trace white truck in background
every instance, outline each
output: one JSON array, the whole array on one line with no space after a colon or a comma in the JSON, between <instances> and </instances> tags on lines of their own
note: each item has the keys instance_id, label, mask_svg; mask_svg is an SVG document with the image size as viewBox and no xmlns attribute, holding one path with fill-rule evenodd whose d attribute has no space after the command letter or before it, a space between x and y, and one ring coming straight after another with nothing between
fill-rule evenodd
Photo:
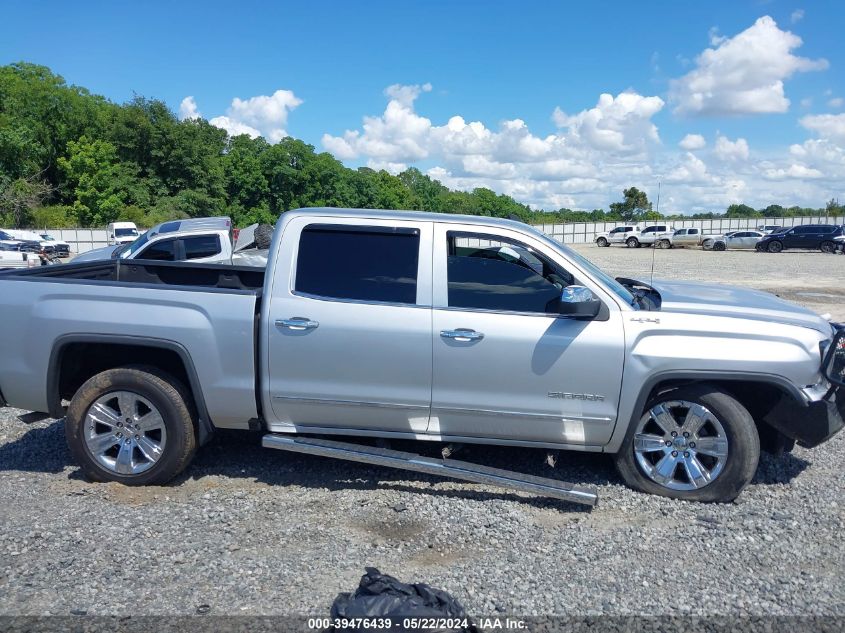
<instances>
[{"instance_id":1,"label":"white truck in background","mask_svg":"<svg viewBox=\"0 0 845 633\"><path fill-rule=\"evenodd\" d=\"M233 228L230 217L221 216L168 221L155 226L131 242L120 245L113 245L89 251L74 258L73 263L89 262L112 259L138 259L168 262L186 262L208 264L216 263L263 267L267 262L267 251L274 227L266 225L254 225L241 230L236 242L232 238Z\"/></svg>"},{"instance_id":2,"label":"white truck in background","mask_svg":"<svg viewBox=\"0 0 845 633\"><path fill-rule=\"evenodd\" d=\"M136 225L132 222L112 222L107 226L108 236L108 243L111 245L118 245L133 242L140 236Z\"/></svg>"},{"instance_id":3,"label":"white truck in background","mask_svg":"<svg viewBox=\"0 0 845 633\"><path fill-rule=\"evenodd\" d=\"M597 234L594 241L598 247L608 247L614 244L627 244L628 238L639 233L639 226L635 224L630 224L626 225L621 225L614 228L608 232L602 232Z\"/></svg>"}]
</instances>

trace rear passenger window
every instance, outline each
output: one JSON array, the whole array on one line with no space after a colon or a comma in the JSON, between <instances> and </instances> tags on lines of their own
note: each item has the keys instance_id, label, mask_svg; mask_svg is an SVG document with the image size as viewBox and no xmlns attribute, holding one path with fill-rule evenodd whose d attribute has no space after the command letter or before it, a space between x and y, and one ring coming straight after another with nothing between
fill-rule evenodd
<instances>
[{"instance_id":1,"label":"rear passenger window","mask_svg":"<svg viewBox=\"0 0 845 633\"><path fill-rule=\"evenodd\" d=\"M138 259L168 261L173 261L176 259L175 254L175 240L170 239L160 241L152 244L138 256Z\"/></svg>"},{"instance_id":2,"label":"rear passenger window","mask_svg":"<svg viewBox=\"0 0 845 633\"><path fill-rule=\"evenodd\" d=\"M185 259L189 260L203 258L211 257L221 252L220 240L218 235L202 235L183 239L185 251Z\"/></svg>"},{"instance_id":3,"label":"rear passenger window","mask_svg":"<svg viewBox=\"0 0 845 633\"><path fill-rule=\"evenodd\" d=\"M343 225L310 225L304 229L300 237L295 284L295 291L322 297L352 300L411 304L416 303L420 235L417 229L385 227L362 227Z\"/></svg>"}]
</instances>

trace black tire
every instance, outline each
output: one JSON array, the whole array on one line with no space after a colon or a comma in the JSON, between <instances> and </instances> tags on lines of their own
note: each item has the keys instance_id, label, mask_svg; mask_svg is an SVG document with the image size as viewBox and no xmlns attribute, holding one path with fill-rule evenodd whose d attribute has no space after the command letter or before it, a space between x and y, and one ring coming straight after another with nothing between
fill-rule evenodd
<instances>
[{"instance_id":1,"label":"black tire","mask_svg":"<svg viewBox=\"0 0 845 633\"><path fill-rule=\"evenodd\" d=\"M825 241L821 243L820 248L821 252L830 254L836 252L837 248L835 243L831 241Z\"/></svg>"},{"instance_id":2,"label":"black tire","mask_svg":"<svg viewBox=\"0 0 845 633\"><path fill-rule=\"evenodd\" d=\"M659 249L668 249L672 247L672 245L670 241L665 239L664 240L660 240L657 245Z\"/></svg>"},{"instance_id":3,"label":"black tire","mask_svg":"<svg viewBox=\"0 0 845 633\"><path fill-rule=\"evenodd\" d=\"M637 248L641 246L638 239L635 237L629 237L626 241L626 245L630 248L637 247Z\"/></svg>"},{"instance_id":4,"label":"black tire","mask_svg":"<svg viewBox=\"0 0 845 633\"><path fill-rule=\"evenodd\" d=\"M782 242L776 240L768 243L767 249L769 253L778 253L782 252L783 248Z\"/></svg>"},{"instance_id":5,"label":"black tire","mask_svg":"<svg viewBox=\"0 0 845 633\"><path fill-rule=\"evenodd\" d=\"M601 247L605 247L609 246L609 243L607 239L603 237L599 237L596 241L597 246Z\"/></svg>"},{"instance_id":6,"label":"black tire","mask_svg":"<svg viewBox=\"0 0 845 633\"><path fill-rule=\"evenodd\" d=\"M634 447L634 436L640 419L639 415L632 423L619 452L614 457L617 470L628 486L638 491L683 500L703 502L729 502L734 500L753 478L757 468L760 452L760 441L755 423L748 411L733 397L718 386L703 383L675 389L659 394L646 404L643 414L659 403L677 400L683 400L702 405L716 416L724 429L729 448L723 469L710 483L693 490L673 490L656 482L643 472L636 458Z\"/></svg>"},{"instance_id":7,"label":"black tire","mask_svg":"<svg viewBox=\"0 0 845 633\"><path fill-rule=\"evenodd\" d=\"M722 242L715 242L713 246L713 250L716 251L725 251L726 249L726 245Z\"/></svg>"},{"instance_id":8,"label":"black tire","mask_svg":"<svg viewBox=\"0 0 845 633\"><path fill-rule=\"evenodd\" d=\"M274 231L274 226L267 224L260 224L255 228L254 235L255 245L257 249L264 250L269 249L270 247Z\"/></svg>"},{"instance_id":9,"label":"black tire","mask_svg":"<svg viewBox=\"0 0 845 633\"><path fill-rule=\"evenodd\" d=\"M163 485L182 472L192 459L197 447L194 405L186 388L175 378L154 368L145 366L127 366L101 372L85 382L74 395L67 410L65 425L66 438L70 451L86 477L90 480L99 482L113 481L128 485ZM90 407L100 398L116 390L137 394L145 398L157 408L164 422L167 438L158 461L146 471L137 475L121 474L105 468L96 460L87 446L84 437L86 416Z\"/></svg>"}]
</instances>

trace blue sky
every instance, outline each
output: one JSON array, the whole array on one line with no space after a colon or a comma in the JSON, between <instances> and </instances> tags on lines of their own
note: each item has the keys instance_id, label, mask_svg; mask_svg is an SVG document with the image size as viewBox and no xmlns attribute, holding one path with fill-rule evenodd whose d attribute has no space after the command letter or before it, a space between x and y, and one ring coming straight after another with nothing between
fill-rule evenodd
<instances>
[{"instance_id":1,"label":"blue sky","mask_svg":"<svg viewBox=\"0 0 845 633\"><path fill-rule=\"evenodd\" d=\"M453 187L487 186L538 207L593 208L618 199L623 186L635 185L653 192L662 181L665 211L722 210L728 203L821 205L831 197L845 198L845 47L841 46L845 4L834 2L497 2L493 1L204 3L24 2L5 1L0 29L0 63L24 60L47 65L73 83L122 103L135 93L162 99L183 116L201 115L234 132L244 131L273 139L286 132L333 153L350 166L367 164L395 171L413 164Z\"/></svg>"}]
</instances>

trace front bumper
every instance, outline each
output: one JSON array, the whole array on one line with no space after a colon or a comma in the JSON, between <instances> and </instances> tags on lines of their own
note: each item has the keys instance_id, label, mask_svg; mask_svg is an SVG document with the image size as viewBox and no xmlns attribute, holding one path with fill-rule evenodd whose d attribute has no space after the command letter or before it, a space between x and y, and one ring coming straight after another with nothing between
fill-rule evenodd
<instances>
[{"instance_id":1,"label":"front bumper","mask_svg":"<svg viewBox=\"0 0 845 633\"><path fill-rule=\"evenodd\" d=\"M795 440L801 447L812 448L828 440L845 426L845 388L837 388L825 399L814 401L802 406L784 394L781 399L764 419L768 423L786 436Z\"/></svg>"}]
</instances>

